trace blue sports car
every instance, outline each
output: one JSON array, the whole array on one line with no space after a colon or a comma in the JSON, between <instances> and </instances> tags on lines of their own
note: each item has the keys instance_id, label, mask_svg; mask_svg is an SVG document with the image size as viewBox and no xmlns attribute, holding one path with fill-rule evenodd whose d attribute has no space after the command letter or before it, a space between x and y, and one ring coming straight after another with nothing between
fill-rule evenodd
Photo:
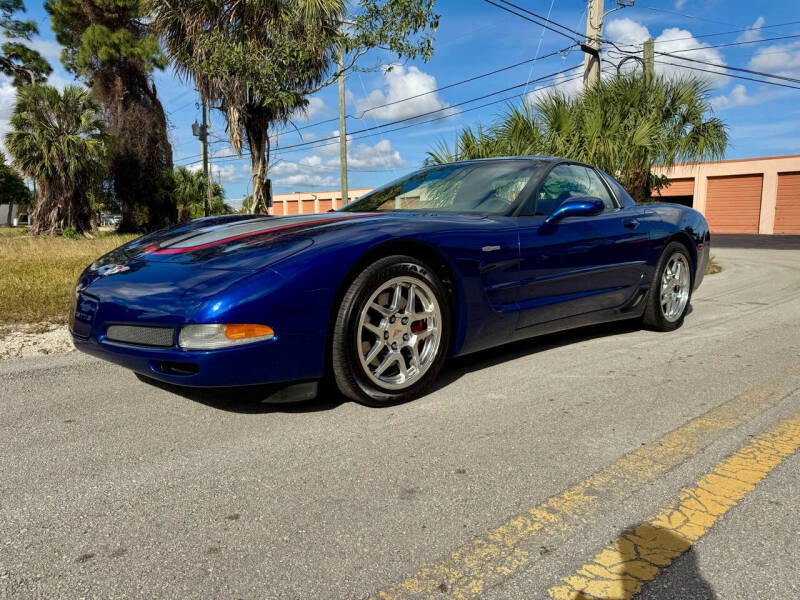
<instances>
[{"instance_id":1,"label":"blue sports car","mask_svg":"<svg viewBox=\"0 0 800 600\"><path fill-rule=\"evenodd\" d=\"M139 238L106 255L87 268L78 280L71 329L77 349L127 367L147 378L184 386L217 387L274 384L278 399L307 397L324 380L355 401L381 406L412 399L431 386L447 357L467 354L523 338L600 322L635 318L652 330L673 330L682 324L693 291L701 283L709 253L709 230L703 215L690 208L669 204L637 205L614 178L588 165L558 158L536 156L468 161L428 167L379 188L335 212L280 217L237 215L199 219Z\"/></svg>"}]
</instances>

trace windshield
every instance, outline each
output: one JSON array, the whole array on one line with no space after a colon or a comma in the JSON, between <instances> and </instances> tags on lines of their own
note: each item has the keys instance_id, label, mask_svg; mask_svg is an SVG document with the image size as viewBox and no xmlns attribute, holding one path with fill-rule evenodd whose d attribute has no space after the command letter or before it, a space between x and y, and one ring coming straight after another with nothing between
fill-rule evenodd
<instances>
[{"instance_id":1,"label":"windshield","mask_svg":"<svg viewBox=\"0 0 800 600\"><path fill-rule=\"evenodd\" d=\"M498 161L443 165L419 171L390 183L341 208L345 212L401 211L406 210L433 212L468 212L486 214L506 214L515 202L520 193L535 174L542 170L544 163L530 160L504 160Z\"/></svg>"}]
</instances>

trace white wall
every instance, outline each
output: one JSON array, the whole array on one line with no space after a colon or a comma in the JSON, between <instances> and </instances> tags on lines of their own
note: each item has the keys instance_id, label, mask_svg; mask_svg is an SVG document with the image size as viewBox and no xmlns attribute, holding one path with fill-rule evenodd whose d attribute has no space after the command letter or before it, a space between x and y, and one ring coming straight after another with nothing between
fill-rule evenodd
<instances>
[{"instance_id":1,"label":"white wall","mask_svg":"<svg viewBox=\"0 0 800 600\"><path fill-rule=\"evenodd\" d=\"M9 205L3 203L0 207L0 226L6 226L8 221L8 217ZM14 205L12 215L12 219L18 216L18 205Z\"/></svg>"}]
</instances>

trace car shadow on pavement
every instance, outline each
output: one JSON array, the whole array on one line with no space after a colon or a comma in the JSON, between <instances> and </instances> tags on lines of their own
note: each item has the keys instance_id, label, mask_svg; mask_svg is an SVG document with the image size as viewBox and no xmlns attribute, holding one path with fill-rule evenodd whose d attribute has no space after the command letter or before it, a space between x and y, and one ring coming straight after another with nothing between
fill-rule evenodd
<instances>
[{"instance_id":1,"label":"car shadow on pavement","mask_svg":"<svg viewBox=\"0 0 800 600\"><path fill-rule=\"evenodd\" d=\"M334 409L344 403L346 399L337 394L321 389L317 397L312 400L279 403L264 401L276 390L275 386L251 386L232 388L192 388L174 385L156 380L136 373L137 378L144 383L216 409L225 411L245 414L282 413L295 413L316 412Z\"/></svg>"},{"instance_id":2,"label":"car shadow on pavement","mask_svg":"<svg viewBox=\"0 0 800 600\"><path fill-rule=\"evenodd\" d=\"M593 325L530 338L449 360L429 393L445 388L467 374L496 366L503 363L549 350L597 338L635 332L641 330L641 323L638 319Z\"/></svg>"}]
</instances>

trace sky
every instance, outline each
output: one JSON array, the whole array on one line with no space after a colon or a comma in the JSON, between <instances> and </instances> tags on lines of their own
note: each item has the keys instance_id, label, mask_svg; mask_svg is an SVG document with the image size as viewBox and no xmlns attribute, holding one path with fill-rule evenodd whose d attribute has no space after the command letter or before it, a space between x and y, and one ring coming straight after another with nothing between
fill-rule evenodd
<instances>
[{"instance_id":1,"label":"sky","mask_svg":"<svg viewBox=\"0 0 800 600\"><path fill-rule=\"evenodd\" d=\"M431 61L398 62L396 57L380 50L367 54L359 64L365 69L346 78L349 188L378 186L420 167L429 151L443 142L452 145L458 131L466 126L488 125L512 103L530 101L554 88L573 95L581 89L580 68L557 76L552 74L581 65L584 57L579 48L558 52L575 42L481 0L437 0L435 9L441 16ZM656 52L677 53L696 62L656 54L656 71L669 74L692 72L678 64L688 64L711 72L692 71L708 83L714 113L728 125L730 140L726 159L800 153L800 88L800 54L800 4L794 0L637 0L634 6L612 12L604 18L603 37L619 46L604 45L603 72L614 71L623 51L641 53L640 43L653 36ZM333 85L311 97L307 111L286 128L279 126L274 134L270 175L275 193L339 189L339 168L337 87ZM168 69L152 76L166 112L175 165L200 169L200 144L190 126L202 118L194 86ZM237 207L251 189L249 157L237 158L227 142L224 115L212 110L210 133L213 175L224 187L228 201ZM26 2L28 17L37 21L41 32L32 43L55 68L49 82L61 88L73 81L60 62L60 49L51 30L49 17L40 2ZM513 0L518 4L580 33L586 30L586 0ZM0 76L0 141L8 129L8 119L14 106L15 92L9 80ZM773 74L790 79L770 79L787 87L739 78L764 79L731 67ZM516 67L436 92L441 87L519 63ZM605 0L606 13L617 6L615 0Z\"/></svg>"}]
</instances>

